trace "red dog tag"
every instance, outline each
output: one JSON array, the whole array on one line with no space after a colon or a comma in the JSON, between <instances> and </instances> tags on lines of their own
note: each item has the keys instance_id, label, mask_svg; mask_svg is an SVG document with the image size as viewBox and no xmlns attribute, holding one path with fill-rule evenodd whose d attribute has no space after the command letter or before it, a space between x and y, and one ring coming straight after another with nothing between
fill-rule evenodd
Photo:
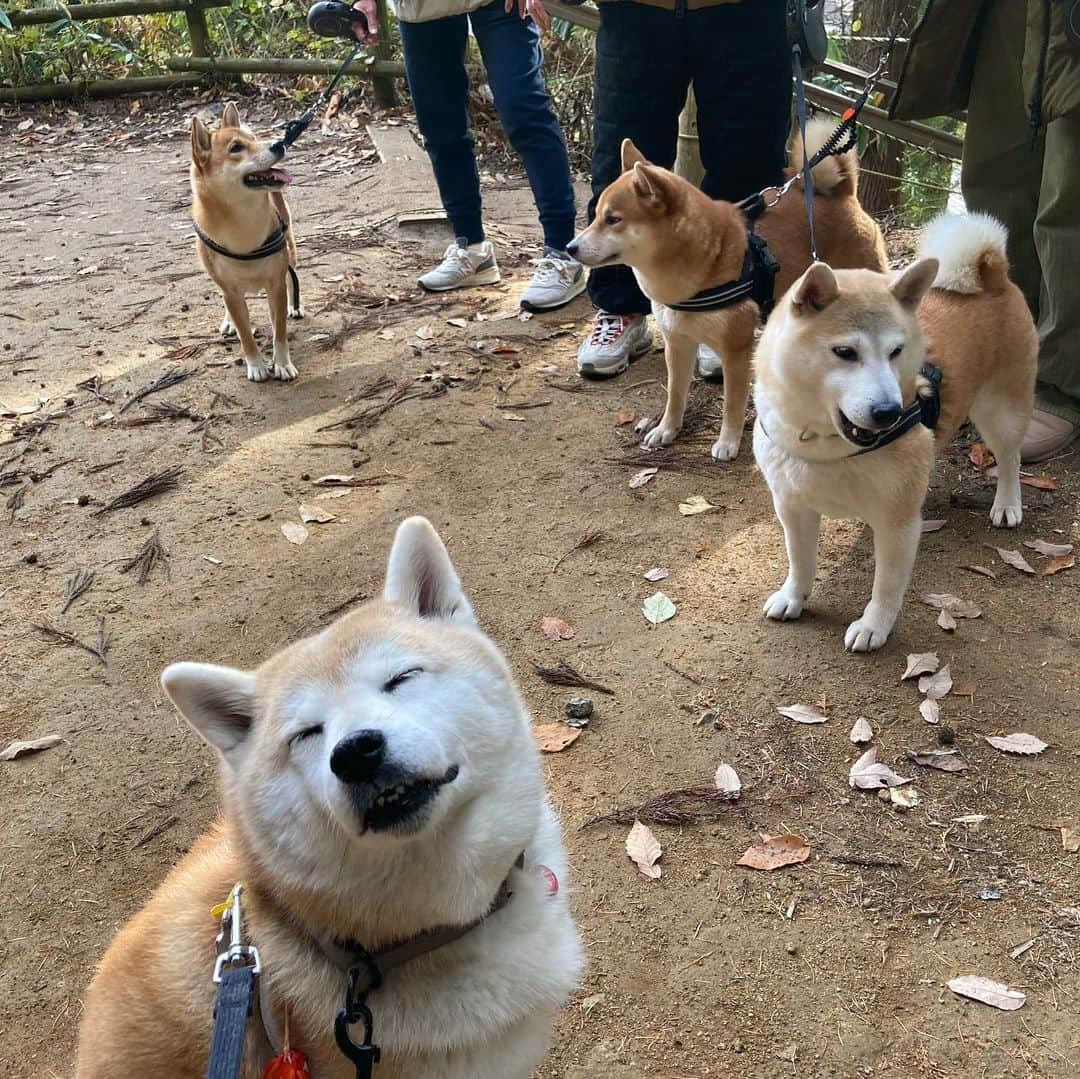
<instances>
[{"instance_id":1,"label":"red dog tag","mask_svg":"<svg viewBox=\"0 0 1080 1079\"><path fill-rule=\"evenodd\" d=\"M310 1079L310 1073L305 1055L301 1051L286 1049L272 1060L265 1071L263 1079Z\"/></svg>"}]
</instances>

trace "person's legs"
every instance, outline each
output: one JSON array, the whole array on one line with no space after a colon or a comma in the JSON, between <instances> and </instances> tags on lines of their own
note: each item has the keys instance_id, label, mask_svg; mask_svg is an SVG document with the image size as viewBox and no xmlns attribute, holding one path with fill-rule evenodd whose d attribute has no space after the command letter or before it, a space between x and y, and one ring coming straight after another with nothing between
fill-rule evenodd
<instances>
[{"instance_id":1,"label":"person's legs","mask_svg":"<svg viewBox=\"0 0 1080 1079\"><path fill-rule=\"evenodd\" d=\"M424 146L430 157L442 202L457 237L471 245L484 241L479 178L468 111L468 77L464 66L468 25L467 16L461 15L417 23L401 22L400 28L407 80Z\"/></svg>"},{"instance_id":2,"label":"person's legs","mask_svg":"<svg viewBox=\"0 0 1080 1079\"><path fill-rule=\"evenodd\" d=\"M675 13L641 3L620 1L600 4L601 20L596 43L594 110L594 149L592 165L592 197L587 211L591 223L600 194L621 174L621 143L629 137L651 162L670 168L676 156L679 115L683 107L690 79L681 19ZM593 269L589 281L589 294L595 305L603 311L618 315L647 314L652 305L641 291L629 267L615 266Z\"/></svg>"},{"instance_id":3,"label":"person's legs","mask_svg":"<svg viewBox=\"0 0 1080 1079\"><path fill-rule=\"evenodd\" d=\"M565 142L541 73L542 55L539 30L532 20L521 20L516 7L507 14L502 0L493 0L469 15L483 59L497 112L508 139L523 161L543 227L545 246L562 253L575 233L574 194Z\"/></svg>"},{"instance_id":4,"label":"person's legs","mask_svg":"<svg viewBox=\"0 0 1080 1079\"><path fill-rule=\"evenodd\" d=\"M721 4L688 12L686 18L688 45L692 60L700 148L705 174L701 189L712 198L736 202L781 179L791 111L791 53L787 42L785 0L759 0L753 3Z\"/></svg>"}]
</instances>

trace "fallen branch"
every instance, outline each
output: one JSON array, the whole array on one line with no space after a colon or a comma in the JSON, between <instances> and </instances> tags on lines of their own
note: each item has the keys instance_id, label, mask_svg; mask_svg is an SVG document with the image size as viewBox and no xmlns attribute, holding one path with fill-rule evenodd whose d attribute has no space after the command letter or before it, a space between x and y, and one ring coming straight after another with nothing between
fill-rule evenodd
<instances>
[{"instance_id":1,"label":"fallen branch","mask_svg":"<svg viewBox=\"0 0 1080 1079\"><path fill-rule=\"evenodd\" d=\"M433 383L429 389L413 388L407 379L397 383L384 401L374 403L342 420L317 428L318 433L344 427L353 428L373 426L380 418L392 409L409 400L434 398L445 394L449 388L445 382Z\"/></svg>"},{"instance_id":2,"label":"fallen branch","mask_svg":"<svg viewBox=\"0 0 1080 1079\"><path fill-rule=\"evenodd\" d=\"M121 574L134 570L138 570L137 583L142 584L146 582L155 566L160 563L163 567L167 577L171 575L167 552L161 544L158 531L155 529L142 546L137 554L118 569Z\"/></svg>"},{"instance_id":3,"label":"fallen branch","mask_svg":"<svg viewBox=\"0 0 1080 1079\"><path fill-rule=\"evenodd\" d=\"M592 817L582 824L581 828L604 822L632 824L637 820L650 824L683 824L719 818L730 812L753 806L771 806L806 797L812 792L810 788L800 788L780 794L757 799L741 798L734 802L729 795L710 786L698 786L678 789L661 793L638 805L625 807Z\"/></svg>"},{"instance_id":4,"label":"fallen branch","mask_svg":"<svg viewBox=\"0 0 1080 1079\"><path fill-rule=\"evenodd\" d=\"M172 387L198 373L199 367L190 368L175 368L171 369L148 385L137 391L118 409L120 415L137 402L150 395Z\"/></svg>"},{"instance_id":5,"label":"fallen branch","mask_svg":"<svg viewBox=\"0 0 1080 1079\"><path fill-rule=\"evenodd\" d=\"M548 668L533 664L535 673L546 683L565 687L589 689L603 694L614 695L614 691L603 685L587 678L563 661L559 661L558 667Z\"/></svg>"},{"instance_id":6,"label":"fallen branch","mask_svg":"<svg viewBox=\"0 0 1080 1079\"><path fill-rule=\"evenodd\" d=\"M59 614L64 614L77 599L90 588L95 578L94 572L79 569L68 581L62 606Z\"/></svg>"},{"instance_id":7,"label":"fallen branch","mask_svg":"<svg viewBox=\"0 0 1080 1079\"><path fill-rule=\"evenodd\" d=\"M96 645L88 644L80 640L72 633L48 622L35 623L34 627L55 643L60 645L79 648L97 659L102 665L107 666L106 654L108 647L109 637L105 630L104 617L99 622L99 637Z\"/></svg>"},{"instance_id":8,"label":"fallen branch","mask_svg":"<svg viewBox=\"0 0 1080 1079\"><path fill-rule=\"evenodd\" d=\"M178 822L179 820L178 816L173 815L168 817L154 825L141 835L132 845L132 849L136 849L140 848L148 843Z\"/></svg>"},{"instance_id":9,"label":"fallen branch","mask_svg":"<svg viewBox=\"0 0 1080 1079\"><path fill-rule=\"evenodd\" d=\"M118 509L129 508L161 493L178 487L178 479L184 470L182 466L172 466L143 480L135 486L119 494L94 512L95 516Z\"/></svg>"},{"instance_id":10,"label":"fallen branch","mask_svg":"<svg viewBox=\"0 0 1080 1079\"><path fill-rule=\"evenodd\" d=\"M551 572L554 573L562 562L571 554L576 551L589 547L597 543L604 538L605 533L601 529L594 527L590 527L582 534L574 544L555 561Z\"/></svg>"},{"instance_id":11,"label":"fallen branch","mask_svg":"<svg viewBox=\"0 0 1080 1079\"><path fill-rule=\"evenodd\" d=\"M833 861L847 865L875 868L903 868L903 863L883 858L871 856L829 854L828 858Z\"/></svg>"}]
</instances>

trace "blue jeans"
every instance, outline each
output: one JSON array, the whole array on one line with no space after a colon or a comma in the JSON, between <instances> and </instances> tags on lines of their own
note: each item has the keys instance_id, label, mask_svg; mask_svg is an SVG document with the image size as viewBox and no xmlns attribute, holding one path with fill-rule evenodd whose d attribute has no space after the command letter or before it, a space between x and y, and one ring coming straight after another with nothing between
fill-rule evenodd
<instances>
[{"instance_id":1,"label":"blue jeans","mask_svg":"<svg viewBox=\"0 0 1080 1079\"><path fill-rule=\"evenodd\" d=\"M468 108L469 85L465 62L469 22L479 46L500 121L508 139L523 161L539 214L546 246L563 251L575 233L574 195L565 143L542 77L539 31L530 18L522 22L515 9L506 14L502 0L495 0L471 13L416 23L399 23L408 83L424 145L431 160L442 202L457 236L476 244L484 239L479 178Z\"/></svg>"}]
</instances>

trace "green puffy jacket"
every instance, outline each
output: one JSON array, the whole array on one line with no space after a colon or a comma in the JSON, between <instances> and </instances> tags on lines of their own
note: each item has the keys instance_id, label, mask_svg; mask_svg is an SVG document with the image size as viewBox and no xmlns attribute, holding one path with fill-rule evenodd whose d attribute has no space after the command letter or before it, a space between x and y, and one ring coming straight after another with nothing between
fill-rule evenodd
<instances>
[{"instance_id":1,"label":"green puffy jacket","mask_svg":"<svg viewBox=\"0 0 1080 1079\"><path fill-rule=\"evenodd\" d=\"M986 0L930 0L912 35L901 77L890 111L898 119L917 119L959 112L967 107L982 14L987 6ZM1004 0L1009 3L1027 4L1027 23L1023 67L1025 103L1031 113L1033 129L1062 115L1080 113L1080 48L1066 34L1065 17L1080 21L1080 5L1074 0Z\"/></svg>"}]
</instances>

